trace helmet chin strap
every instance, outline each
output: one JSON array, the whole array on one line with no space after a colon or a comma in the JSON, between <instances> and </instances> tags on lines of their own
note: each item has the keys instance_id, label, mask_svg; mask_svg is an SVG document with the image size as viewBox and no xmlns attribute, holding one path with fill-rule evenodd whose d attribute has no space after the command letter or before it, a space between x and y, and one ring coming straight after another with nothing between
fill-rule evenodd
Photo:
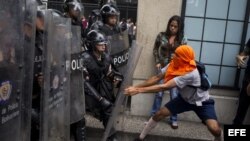
<instances>
[{"instance_id":1,"label":"helmet chin strap","mask_svg":"<svg viewBox=\"0 0 250 141\"><path fill-rule=\"evenodd\" d=\"M104 52L102 50L102 52L97 50L95 47L93 51L94 53L94 54L97 58L97 60L101 60L101 57Z\"/></svg>"}]
</instances>

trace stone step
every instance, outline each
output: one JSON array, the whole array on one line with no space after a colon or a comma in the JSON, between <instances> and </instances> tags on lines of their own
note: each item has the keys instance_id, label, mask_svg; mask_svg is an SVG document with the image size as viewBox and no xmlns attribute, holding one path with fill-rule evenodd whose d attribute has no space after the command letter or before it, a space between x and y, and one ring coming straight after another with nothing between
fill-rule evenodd
<instances>
[{"instance_id":1,"label":"stone step","mask_svg":"<svg viewBox=\"0 0 250 141\"><path fill-rule=\"evenodd\" d=\"M178 122L179 128L174 130L169 125L166 118L166 120L159 122L156 128L152 130L149 134L149 136L147 136L146 141L212 141L213 137L209 132L204 124L196 122L184 121L180 121ZM145 124L144 124L148 119L147 117L131 116L123 115L125 116L120 116L119 118L116 122L116 128L118 132L118 137L119 141L131 141L136 137L137 137L142 130ZM100 121L88 115L86 116L87 124L87 136L88 141L101 141L101 139L103 135L104 130Z\"/></svg>"}]
</instances>

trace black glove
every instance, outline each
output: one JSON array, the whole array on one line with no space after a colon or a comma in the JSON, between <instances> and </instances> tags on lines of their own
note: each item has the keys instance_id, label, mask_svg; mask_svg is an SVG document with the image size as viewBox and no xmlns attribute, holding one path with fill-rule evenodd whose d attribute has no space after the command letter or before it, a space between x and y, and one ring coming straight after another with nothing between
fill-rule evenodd
<instances>
[{"instance_id":1,"label":"black glove","mask_svg":"<svg viewBox=\"0 0 250 141\"><path fill-rule=\"evenodd\" d=\"M105 98L100 95L96 90L97 89L93 88L89 82L85 81L85 89L88 94L89 92L90 97L91 96L100 102L100 104L104 110L109 109L111 106L112 108L112 103Z\"/></svg>"},{"instance_id":2,"label":"black glove","mask_svg":"<svg viewBox=\"0 0 250 141\"><path fill-rule=\"evenodd\" d=\"M113 70L107 74L108 79L111 81L115 82L116 84L117 89L119 87L120 87L121 84L124 78L122 74L117 71Z\"/></svg>"},{"instance_id":3,"label":"black glove","mask_svg":"<svg viewBox=\"0 0 250 141\"><path fill-rule=\"evenodd\" d=\"M112 103L105 98L103 97L101 97L100 100L99 100L101 105L104 110L110 109L112 107Z\"/></svg>"},{"instance_id":4,"label":"black glove","mask_svg":"<svg viewBox=\"0 0 250 141\"><path fill-rule=\"evenodd\" d=\"M114 80L119 81L123 81L124 78L122 74L118 72L115 71L114 74Z\"/></svg>"},{"instance_id":5,"label":"black glove","mask_svg":"<svg viewBox=\"0 0 250 141\"><path fill-rule=\"evenodd\" d=\"M87 82L89 80L89 76L90 76L88 71L86 67L83 65L82 68L82 72L83 80L84 78ZM83 61L82 64L84 64Z\"/></svg>"}]
</instances>

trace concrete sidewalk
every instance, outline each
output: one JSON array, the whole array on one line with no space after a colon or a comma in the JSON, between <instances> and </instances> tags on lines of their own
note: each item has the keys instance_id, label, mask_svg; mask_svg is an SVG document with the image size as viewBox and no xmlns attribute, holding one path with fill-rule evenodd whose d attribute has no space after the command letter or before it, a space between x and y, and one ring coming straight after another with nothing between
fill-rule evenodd
<instances>
[{"instance_id":1,"label":"concrete sidewalk","mask_svg":"<svg viewBox=\"0 0 250 141\"><path fill-rule=\"evenodd\" d=\"M175 130L171 128L166 119L158 124L156 128L150 132L149 136L146 139L146 141L212 141L213 137L209 132L204 124L196 122L184 121L179 121L179 128ZM144 121L145 123L148 119L146 117L130 116L120 116L116 123L116 127L118 131L118 135L119 141L131 141L136 137L137 137L142 130L144 126ZM96 119L92 117L87 115L86 117L87 123L87 136L88 141L100 141L103 134L104 130L101 123Z\"/></svg>"}]
</instances>

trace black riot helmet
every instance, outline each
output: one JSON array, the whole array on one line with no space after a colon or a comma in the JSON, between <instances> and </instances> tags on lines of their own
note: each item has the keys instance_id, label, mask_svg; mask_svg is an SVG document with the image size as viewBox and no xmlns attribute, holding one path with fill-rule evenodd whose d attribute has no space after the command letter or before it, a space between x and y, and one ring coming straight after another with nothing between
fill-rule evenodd
<instances>
[{"instance_id":1,"label":"black riot helmet","mask_svg":"<svg viewBox=\"0 0 250 141\"><path fill-rule=\"evenodd\" d=\"M111 4L107 4L103 5L103 6L100 11L102 18L103 21L106 25L109 16L117 16L117 21L119 18L120 13L118 9L115 5Z\"/></svg>"},{"instance_id":2,"label":"black riot helmet","mask_svg":"<svg viewBox=\"0 0 250 141\"><path fill-rule=\"evenodd\" d=\"M98 4L100 9L104 4L108 4L117 5L117 4L116 0L99 0Z\"/></svg>"},{"instance_id":3,"label":"black riot helmet","mask_svg":"<svg viewBox=\"0 0 250 141\"><path fill-rule=\"evenodd\" d=\"M79 0L65 0L63 6L64 12L71 18L76 21L80 21L80 20L84 13L83 14L84 8L82 4L81 4Z\"/></svg>"},{"instance_id":4,"label":"black riot helmet","mask_svg":"<svg viewBox=\"0 0 250 141\"><path fill-rule=\"evenodd\" d=\"M36 0L37 4L37 17L40 18L44 18L46 7L47 6L43 4L40 0Z\"/></svg>"},{"instance_id":5,"label":"black riot helmet","mask_svg":"<svg viewBox=\"0 0 250 141\"><path fill-rule=\"evenodd\" d=\"M37 13L36 26L36 30L39 31L39 32L44 30L44 25L45 27L44 23L44 19L45 15L46 5L45 5L39 0L35 1L37 2Z\"/></svg>"},{"instance_id":6,"label":"black riot helmet","mask_svg":"<svg viewBox=\"0 0 250 141\"><path fill-rule=\"evenodd\" d=\"M92 30L88 32L86 40L87 41L86 45L89 51L90 50L95 50L96 45L99 44L103 44L107 45L108 42L106 37L105 36L105 35L100 32L96 30Z\"/></svg>"},{"instance_id":7,"label":"black riot helmet","mask_svg":"<svg viewBox=\"0 0 250 141\"><path fill-rule=\"evenodd\" d=\"M63 6L64 12L70 12L71 9L75 11L80 11L82 14L82 11L84 11L83 7L79 0L65 0Z\"/></svg>"},{"instance_id":8,"label":"black riot helmet","mask_svg":"<svg viewBox=\"0 0 250 141\"><path fill-rule=\"evenodd\" d=\"M93 9L89 15L88 20L88 25L90 28L92 24L98 21L101 21L101 17L100 10L98 9L94 9L94 11Z\"/></svg>"}]
</instances>

